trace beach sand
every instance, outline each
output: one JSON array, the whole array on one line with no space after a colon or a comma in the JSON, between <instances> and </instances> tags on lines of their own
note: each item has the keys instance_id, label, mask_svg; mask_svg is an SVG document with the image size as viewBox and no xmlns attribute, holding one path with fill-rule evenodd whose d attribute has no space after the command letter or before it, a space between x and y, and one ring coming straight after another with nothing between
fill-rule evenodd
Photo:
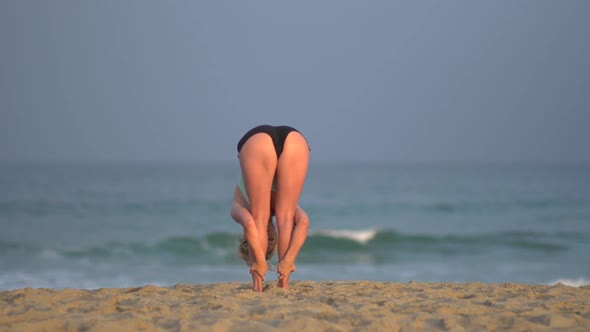
<instances>
[{"instance_id":1,"label":"beach sand","mask_svg":"<svg viewBox=\"0 0 590 332\"><path fill-rule=\"evenodd\" d=\"M590 331L590 286L571 287L560 284L553 286L515 284L390 282L346 281L293 281L289 290L277 288L275 283L267 282L265 292L257 293L250 290L251 285L247 283L183 284L170 287L148 286L133 288L106 288L94 290L67 289L61 290L29 288L0 292L0 331L276 331L433 331L440 330L463 331L501 330L520 331Z\"/></svg>"}]
</instances>

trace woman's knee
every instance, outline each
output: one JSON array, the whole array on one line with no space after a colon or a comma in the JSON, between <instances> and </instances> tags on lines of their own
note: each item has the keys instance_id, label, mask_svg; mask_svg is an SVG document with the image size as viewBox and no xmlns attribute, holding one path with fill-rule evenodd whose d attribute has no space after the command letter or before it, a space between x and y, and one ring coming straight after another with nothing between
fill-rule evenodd
<instances>
[{"instance_id":1,"label":"woman's knee","mask_svg":"<svg viewBox=\"0 0 590 332\"><path fill-rule=\"evenodd\" d=\"M252 211L252 216L254 220L257 225L261 224L265 226L268 226L269 221L271 217L270 212L270 211L263 210L261 211Z\"/></svg>"},{"instance_id":2,"label":"woman's knee","mask_svg":"<svg viewBox=\"0 0 590 332\"><path fill-rule=\"evenodd\" d=\"M295 210L289 209L277 209L277 210L275 214L278 228L282 228L286 226L291 228L294 224L294 222Z\"/></svg>"}]
</instances>

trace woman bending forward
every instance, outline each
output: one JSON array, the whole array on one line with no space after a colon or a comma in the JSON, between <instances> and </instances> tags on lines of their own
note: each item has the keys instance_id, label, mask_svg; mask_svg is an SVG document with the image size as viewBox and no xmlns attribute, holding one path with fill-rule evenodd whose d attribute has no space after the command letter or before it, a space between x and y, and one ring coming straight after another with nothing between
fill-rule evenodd
<instances>
[{"instance_id":1,"label":"woman bending forward","mask_svg":"<svg viewBox=\"0 0 590 332\"><path fill-rule=\"evenodd\" d=\"M267 260L271 258L277 245L279 259L278 268L279 278L278 287L288 288L290 275L295 269L295 260L307 237L309 222L308 216L302 208L297 205L304 186L310 159L310 149L305 137L296 129L286 126L261 125L250 130L242 137L237 146L241 172L240 183L235 187L231 217L243 227L244 235L239 250L241 256L250 267L253 283L253 291L263 292L263 286L268 267ZM275 216L278 232L272 222L273 215Z\"/></svg>"}]
</instances>

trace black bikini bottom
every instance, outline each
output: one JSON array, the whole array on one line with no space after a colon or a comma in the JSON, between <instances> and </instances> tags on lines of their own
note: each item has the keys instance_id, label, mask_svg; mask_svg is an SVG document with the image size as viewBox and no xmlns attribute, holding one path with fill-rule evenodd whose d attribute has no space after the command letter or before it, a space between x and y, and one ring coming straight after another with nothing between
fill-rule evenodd
<instances>
[{"instance_id":1,"label":"black bikini bottom","mask_svg":"<svg viewBox=\"0 0 590 332\"><path fill-rule=\"evenodd\" d=\"M279 158L283 150L286 139L289 133L294 131L299 133L299 131L292 127L288 126L282 126L260 125L249 130L239 141L237 147L238 153L240 152L243 146L248 139L254 135L260 133L264 133L268 134L271 138L278 158Z\"/></svg>"}]
</instances>

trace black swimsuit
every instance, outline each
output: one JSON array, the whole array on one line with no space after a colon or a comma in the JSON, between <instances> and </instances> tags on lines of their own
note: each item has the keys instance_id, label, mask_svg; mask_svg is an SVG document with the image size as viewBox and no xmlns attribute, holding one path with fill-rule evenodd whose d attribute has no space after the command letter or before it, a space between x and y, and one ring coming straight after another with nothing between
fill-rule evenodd
<instances>
[{"instance_id":1,"label":"black swimsuit","mask_svg":"<svg viewBox=\"0 0 590 332\"><path fill-rule=\"evenodd\" d=\"M248 139L254 135L260 133L264 133L268 134L271 138L278 158L281 154L283 150L286 139L289 133L294 132L300 132L297 130L289 126L281 126L261 125L251 129L242 137L238 143L237 148L239 154L243 146Z\"/></svg>"}]
</instances>

